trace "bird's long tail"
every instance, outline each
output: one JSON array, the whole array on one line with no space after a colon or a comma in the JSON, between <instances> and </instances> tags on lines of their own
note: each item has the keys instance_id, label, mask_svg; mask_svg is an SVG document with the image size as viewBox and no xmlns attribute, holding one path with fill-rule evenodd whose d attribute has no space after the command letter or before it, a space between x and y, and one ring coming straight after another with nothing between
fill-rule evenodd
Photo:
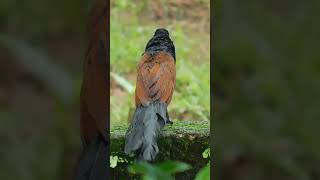
<instances>
[{"instance_id":1,"label":"bird's long tail","mask_svg":"<svg viewBox=\"0 0 320 180\"><path fill-rule=\"evenodd\" d=\"M85 147L81 155L76 168L75 171L74 175L73 180L100 180L107 179L109 176L109 170L107 165L108 163L108 147L107 142L101 137L103 136L97 136L92 142Z\"/></svg>"},{"instance_id":2,"label":"bird's long tail","mask_svg":"<svg viewBox=\"0 0 320 180\"><path fill-rule=\"evenodd\" d=\"M135 111L133 120L126 134L125 148L124 150L127 155L135 155L138 161L144 160L147 161L154 161L157 154L159 150L157 143L157 137L160 133L161 130L164 126L169 120L167 114L167 107L165 103L159 102L154 102L145 107L141 106L137 107L136 111Z\"/></svg>"}]
</instances>

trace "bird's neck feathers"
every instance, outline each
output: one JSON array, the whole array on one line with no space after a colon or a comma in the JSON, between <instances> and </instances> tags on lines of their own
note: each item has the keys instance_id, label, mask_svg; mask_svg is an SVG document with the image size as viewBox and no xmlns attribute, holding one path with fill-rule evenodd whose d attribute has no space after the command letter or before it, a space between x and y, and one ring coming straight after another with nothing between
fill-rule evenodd
<instances>
[{"instance_id":1,"label":"bird's neck feathers","mask_svg":"<svg viewBox=\"0 0 320 180\"><path fill-rule=\"evenodd\" d=\"M172 41L168 35L169 34L161 33L156 33L149 41L145 49L145 52L153 54L161 51L169 53L173 58L175 62L176 60L175 53L175 49L174 45Z\"/></svg>"}]
</instances>

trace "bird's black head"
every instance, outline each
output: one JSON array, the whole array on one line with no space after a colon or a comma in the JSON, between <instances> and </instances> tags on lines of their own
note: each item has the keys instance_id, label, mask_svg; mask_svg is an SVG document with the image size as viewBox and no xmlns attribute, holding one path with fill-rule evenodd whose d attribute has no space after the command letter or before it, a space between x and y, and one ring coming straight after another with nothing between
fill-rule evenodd
<instances>
[{"instance_id":1,"label":"bird's black head","mask_svg":"<svg viewBox=\"0 0 320 180\"><path fill-rule=\"evenodd\" d=\"M167 29L163 28L159 28L155 31L154 36L160 36L169 37L169 33Z\"/></svg>"},{"instance_id":2,"label":"bird's black head","mask_svg":"<svg viewBox=\"0 0 320 180\"><path fill-rule=\"evenodd\" d=\"M155 32L153 37L149 40L145 49L145 53L146 52L152 53L161 51L166 52L171 54L171 55L174 59L175 62L176 60L175 51L175 47L171 39L170 38L168 30L167 30L163 28L157 28Z\"/></svg>"}]
</instances>

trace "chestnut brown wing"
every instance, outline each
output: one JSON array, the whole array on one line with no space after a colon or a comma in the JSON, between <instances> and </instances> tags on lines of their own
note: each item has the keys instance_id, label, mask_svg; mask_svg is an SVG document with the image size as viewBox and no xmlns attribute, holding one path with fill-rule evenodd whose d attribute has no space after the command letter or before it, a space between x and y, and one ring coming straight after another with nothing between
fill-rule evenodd
<instances>
[{"instance_id":1,"label":"chestnut brown wing","mask_svg":"<svg viewBox=\"0 0 320 180\"><path fill-rule=\"evenodd\" d=\"M107 119L108 115L107 113L109 108L109 74L107 71L109 68L109 63L107 62L109 55L107 54L109 46L108 40L109 30L107 27L108 20L107 13L104 9L105 5L103 6L94 6L90 19L88 26L89 36L90 39L84 64L83 75L83 80L80 99L81 111L80 125L81 127L81 133L85 144L91 141L91 139L100 134L106 138ZM99 5L99 2L104 2L102 1L97 1L97 5Z\"/></svg>"},{"instance_id":2,"label":"chestnut brown wing","mask_svg":"<svg viewBox=\"0 0 320 180\"><path fill-rule=\"evenodd\" d=\"M138 71L136 87L136 105L146 105L151 102L159 100L166 103L167 105L170 103L175 86L175 75L176 77L175 63L173 59L169 54L165 53L158 53L152 61L151 57L147 54L144 55L138 67Z\"/></svg>"}]
</instances>

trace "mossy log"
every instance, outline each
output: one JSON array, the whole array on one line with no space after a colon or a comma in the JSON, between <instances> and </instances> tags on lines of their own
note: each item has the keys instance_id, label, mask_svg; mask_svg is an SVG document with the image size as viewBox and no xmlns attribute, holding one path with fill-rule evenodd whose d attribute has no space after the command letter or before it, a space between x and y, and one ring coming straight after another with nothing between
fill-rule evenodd
<instances>
[{"instance_id":1,"label":"mossy log","mask_svg":"<svg viewBox=\"0 0 320 180\"><path fill-rule=\"evenodd\" d=\"M205 159L202 157L202 153L205 149L209 147L209 122L203 121L176 121L171 125L166 125L162 132L162 133L158 140L159 152L155 163L160 162L164 160L172 160L184 162L190 164L193 168L190 170L176 175L176 179L182 179L186 180L189 179L193 179L198 171L208 163L209 159ZM126 156L123 151L125 138L124 136L128 126L116 126L111 129L111 145L110 152L112 156L117 156L125 159L129 161L129 163L123 161L123 163L119 162L115 168L111 168L111 175L112 179L138 179L134 176L128 174L127 170L128 164L132 162L133 158Z\"/></svg>"}]
</instances>

